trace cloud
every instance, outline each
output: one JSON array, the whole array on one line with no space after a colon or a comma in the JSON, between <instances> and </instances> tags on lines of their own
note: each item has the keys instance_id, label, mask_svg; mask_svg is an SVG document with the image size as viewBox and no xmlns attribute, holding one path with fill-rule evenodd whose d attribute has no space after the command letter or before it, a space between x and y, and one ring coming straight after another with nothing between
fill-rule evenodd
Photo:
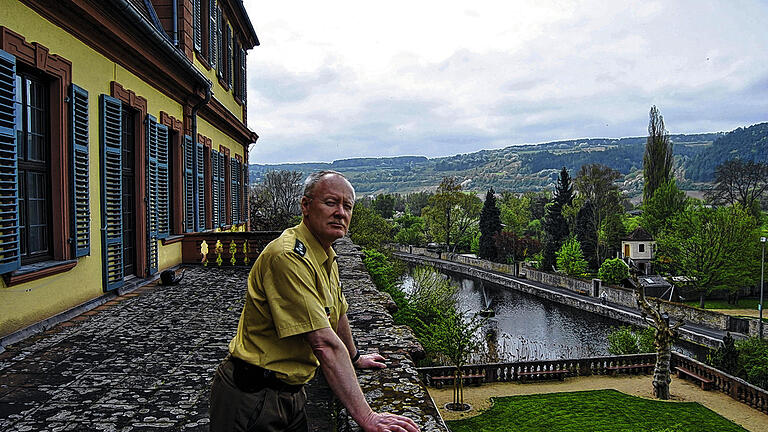
<instances>
[{"instance_id":1,"label":"cloud","mask_svg":"<svg viewBox=\"0 0 768 432\"><path fill-rule=\"evenodd\" d=\"M768 63L765 53L768 37L762 26L768 16L768 4L757 1L735 4L706 1L670 2L560 2L556 1L482 2L390 2L385 5L348 1L318 4L266 3L246 0L245 4L263 45L249 52L249 124L261 137L251 153L251 162L328 161L341 158L409 154L442 156L510 145L570 138L635 136L645 134L650 105L658 105L672 134L719 131L768 120Z\"/></svg>"}]
</instances>

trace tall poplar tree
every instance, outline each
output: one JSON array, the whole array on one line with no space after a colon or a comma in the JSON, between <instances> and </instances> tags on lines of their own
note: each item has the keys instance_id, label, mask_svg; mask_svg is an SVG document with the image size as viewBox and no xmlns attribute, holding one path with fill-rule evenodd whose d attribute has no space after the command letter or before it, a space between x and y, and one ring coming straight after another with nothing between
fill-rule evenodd
<instances>
[{"instance_id":1,"label":"tall poplar tree","mask_svg":"<svg viewBox=\"0 0 768 432\"><path fill-rule=\"evenodd\" d=\"M668 132L665 128L664 121L655 105L650 108L647 142L643 160L644 187L643 188L643 203L647 202L661 185L670 181L672 177L673 161L673 146L669 138Z\"/></svg>"},{"instance_id":2,"label":"tall poplar tree","mask_svg":"<svg viewBox=\"0 0 768 432\"><path fill-rule=\"evenodd\" d=\"M480 216L479 225L481 235L479 241L479 254L480 258L493 261L497 260L498 255L494 237L502 230L500 215L500 211L496 204L495 192L491 187L487 192Z\"/></svg>"},{"instance_id":3,"label":"tall poplar tree","mask_svg":"<svg viewBox=\"0 0 768 432\"><path fill-rule=\"evenodd\" d=\"M543 251L543 257L542 268L546 271L551 270L555 263L556 257L556 253L570 234L567 222L562 214L562 210L565 205L570 205L573 199L573 186L570 175L565 167L563 167L558 178L553 198L546 206L543 227L545 234L545 243Z\"/></svg>"}]
</instances>

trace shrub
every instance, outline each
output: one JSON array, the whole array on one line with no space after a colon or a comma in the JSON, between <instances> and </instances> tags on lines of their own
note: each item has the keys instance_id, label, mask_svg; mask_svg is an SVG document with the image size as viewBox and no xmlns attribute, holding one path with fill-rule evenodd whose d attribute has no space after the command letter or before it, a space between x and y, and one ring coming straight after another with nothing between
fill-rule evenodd
<instances>
[{"instance_id":1,"label":"shrub","mask_svg":"<svg viewBox=\"0 0 768 432\"><path fill-rule=\"evenodd\" d=\"M628 326L623 326L609 333L608 338L609 345L608 350L611 354L618 355L654 352L655 350L653 343L654 337L654 329L650 327L645 328L639 331Z\"/></svg>"},{"instance_id":2,"label":"shrub","mask_svg":"<svg viewBox=\"0 0 768 432\"><path fill-rule=\"evenodd\" d=\"M598 278L611 284L616 284L629 277L629 273L628 266L619 257L614 259L608 259L603 262L598 272Z\"/></svg>"},{"instance_id":3,"label":"shrub","mask_svg":"<svg viewBox=\"0 0 768 432\"><path fill-rule=\"evenodd\" d=\"M562 271L571 276L577 276L586 272L588 265L587 261L584 259L580 244L577 239L571 238L563 244L559 251L556 252L557 260L557 268Z\"/></svg>"},{"instance_id":4,"label":"shrub","mask_svg":"<svg viewBox=\"0 0 768 432\"><path fill-rule=\"evenodd\" d=\"M768 389L768 341L758 339L757 337L753 337L736 342L736 347L739 353L739 376L745 379L749 382L764 389Z\"/></svg>"}]
</instances>

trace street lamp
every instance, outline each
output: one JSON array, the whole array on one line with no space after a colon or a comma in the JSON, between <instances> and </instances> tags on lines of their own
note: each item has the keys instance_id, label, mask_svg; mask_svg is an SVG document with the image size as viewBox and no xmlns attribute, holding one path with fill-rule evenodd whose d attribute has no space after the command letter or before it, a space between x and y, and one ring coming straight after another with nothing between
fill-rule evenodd
<instances>
[{"instance_id":1,"label":"street lamp","mask_svg":"<svg viewBox=\"0 0 768 432\"><path fill-rule=\"evenodd\" d=\"M760 300L759 305L759 336L762 341L763 335L763 303L764 281L764 273L765 251L766 237L761 237L760 240L762 244L761 272Z\"/></svg>"}]
</instances>

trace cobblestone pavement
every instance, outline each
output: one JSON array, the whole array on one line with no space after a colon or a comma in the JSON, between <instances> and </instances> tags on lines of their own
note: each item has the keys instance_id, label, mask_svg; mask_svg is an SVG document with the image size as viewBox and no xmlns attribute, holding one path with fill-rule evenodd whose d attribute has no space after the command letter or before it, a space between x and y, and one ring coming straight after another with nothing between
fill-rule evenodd
<instances>
[{"instance_id":1,"label":"cobblestone pavement","mask_svg":"<svg viewBox=\"0 0 768 432\"><path fill-rule=\"evenodd\" d=\"M185 277L178 286L147 286L120 297L38 335L8 347L0 356L0 431L75 431L94 430L117 431L150 430L208 431L209 385L217 366L227 353L227 344L235 332L244 297L247 268L211 269L193 266L185 270ZM316 430L328 430L328 389L321 383L310 386L326 398L308 409Z\"/></svg>"}]
</instances>

